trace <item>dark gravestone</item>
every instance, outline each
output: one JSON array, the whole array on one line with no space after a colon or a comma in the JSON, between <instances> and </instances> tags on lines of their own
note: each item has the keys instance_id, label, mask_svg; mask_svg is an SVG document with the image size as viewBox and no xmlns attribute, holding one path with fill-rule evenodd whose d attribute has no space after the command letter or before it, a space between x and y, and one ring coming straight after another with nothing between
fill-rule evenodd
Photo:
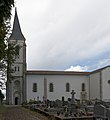
<instances>
[{"instance_id":1,"label":"dark gravestone","mask_svg":"<svg viewBox=\"0 0 110 120\"><path fill-rule=\"evenodd\" d=\"M102 118L106 118L106 107L102 105L96 105L94 108L94 116L97 117Z\"/></svg>"},{"instance_id":2,"label":"dark gravestone","mask_svg":"<svg viewBox=\"0 0 110 120\"><path fill-rule=\"evenodd\" d=\"M65 100L64 96L62 96L62 106L64 106Z\"/></svg>"},{"instance_id":3,"label":"dark gravestone","mask_svg":"<svg viewBox=\"0 0 110 120\"><path fill-rule=\"evenodd\" d=\"M62 102L66 101L65 100L63 95L62 98Z\"/></svg>"},{"instance_id":4,"label":"dark gravestone","mask_svg":"<svg viewBox=\"0 0 110 120\"><path fill-rule=\"evenodd\" d=\"M109 118L110 120L110 108L107 108L106 113L107 118Z\"/></svg>"},{"instance_id":5,"label":"dark gravestone","mask_svg":"<svg viewBox=\"0 0 110 120\"><path fill-rule=\"evenodd\" d=\"M56 102L56 106L59 108L63 107L62 106L62 102L63 101L59 100L54 101Z\"/></svg>"},{"instance_id":6,"label":"dark gravestone","mask_svg":"<svg viewBox=\"0 0 110 120\"><path fill-rule=\"evenodd\" d=\"M53 101L50 101L50 108L53 108L54 106L54 105Z\"/></svg>"}]
</instances>

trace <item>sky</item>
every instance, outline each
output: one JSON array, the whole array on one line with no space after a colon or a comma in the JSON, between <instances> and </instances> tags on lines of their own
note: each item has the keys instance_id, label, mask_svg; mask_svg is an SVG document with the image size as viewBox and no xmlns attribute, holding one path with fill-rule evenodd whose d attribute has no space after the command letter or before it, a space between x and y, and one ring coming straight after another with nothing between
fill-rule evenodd
<instances>
[{"instance_id":1,"label":"sky","mask_svg":"<svg viewBox=\"0 0 110 120\"><path fill-rule=\"evenodd\" d=\"M27 49L27 70L56 70L79 71L91 71L105 66L110 65L110 0L30 0L16 0L15 5L17 9L20 25L23 33L26 39ZM12 20L13 22L14 10L13 8L12 15Z\"/></svg>"}]
</instances>

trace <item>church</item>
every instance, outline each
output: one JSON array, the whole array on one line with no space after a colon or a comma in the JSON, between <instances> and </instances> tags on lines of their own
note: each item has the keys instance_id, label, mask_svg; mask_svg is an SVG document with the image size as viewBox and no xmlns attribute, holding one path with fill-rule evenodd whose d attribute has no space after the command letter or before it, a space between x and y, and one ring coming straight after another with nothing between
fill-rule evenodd
<instances>
[{"instance_id":1,"label":"church","mask_svg":"<svg viewBox=\"0 0 110 120\"><path fill-rule=\"evenodd\" d=\"M14 20L12 33L8 40L9 44L18 45L20 46L19 53L15 56L15 60L11 66L14 71L12 74L13 76L13 80L9 81L7 77L6 97L7 104L14 105L22 104L24 102L32 100L39 100L43 101L50 100L54 100L58 99L62 100L62 99L66 100L71 97L71 91L74 90L76 94L75 93L75 98L81 100L92 100L96 99L103 100L109 100L110 98L110 66L107 66L103 68L94 71L88 72L65 71L52 71L46 70L48 71L40 70L27 70L26 55L26 40L21 30L21 29L17 13L16 9L15 11L15 15Z\"/></svg>"}]
</instances>

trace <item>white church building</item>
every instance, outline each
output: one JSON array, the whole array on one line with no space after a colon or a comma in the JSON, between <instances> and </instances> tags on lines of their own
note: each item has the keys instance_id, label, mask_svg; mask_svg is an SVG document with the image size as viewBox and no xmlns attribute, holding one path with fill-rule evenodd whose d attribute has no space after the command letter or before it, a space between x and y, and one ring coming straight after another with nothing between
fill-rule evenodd
<instances>
[{"instance_id":1,"label":"white church building","mask_svg":"<svg viewBox=\"0 0 110 120\"><path fill-rule=\"evenodd\" d=\"M15 15L14 20L12 33L9 39L9 44L19 45L20 46L19 53L16 57L15 55L15 60L12 66L14 73L12 73L13 77L14 78L10 81L7 80L6 95L7 103L10 104L21 104L26 101L35 100L41 100L41 101L49 99L50 100L62 99L63 98L66 100L71 97L71 91L73 90L76 92L75 97L77 99L84 100L99 99L101 100L110 99L110 66L107 66L103 68L90 72L85 72L65 71L49 71L37 70L31 71L33 70L27 70L26 59L26 40L22 33L19 22L17 11L15 11Z\"/></svg>"}]
</instances>

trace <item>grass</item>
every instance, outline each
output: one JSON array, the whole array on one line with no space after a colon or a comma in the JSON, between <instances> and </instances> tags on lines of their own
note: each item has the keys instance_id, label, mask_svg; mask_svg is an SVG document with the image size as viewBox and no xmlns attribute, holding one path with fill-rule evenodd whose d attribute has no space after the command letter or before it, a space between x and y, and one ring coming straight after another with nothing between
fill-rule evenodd
<instances>
[{"instance_id":1,"label":"grass","mask_svg":"<svg viewBox=\"0 0 110 120\"><path fill-rule=\"evenodd\" d=\"M26 111L27 112L28 112L34 116L38 117L40 120L49 120L47 117L37 112L33 111L30 110L23 107L21 108Z\"/></svg>"},{"instance_id":2,"label":"grass","mask_svg":"<svg viewBox=\"0 0 110 120\"><path fill-rule=\"evenodd\" d=\"M3 105L0 105L0 120L3 120L3 114L5 113L6 109Z\"/></svg>"}]
</instances>

